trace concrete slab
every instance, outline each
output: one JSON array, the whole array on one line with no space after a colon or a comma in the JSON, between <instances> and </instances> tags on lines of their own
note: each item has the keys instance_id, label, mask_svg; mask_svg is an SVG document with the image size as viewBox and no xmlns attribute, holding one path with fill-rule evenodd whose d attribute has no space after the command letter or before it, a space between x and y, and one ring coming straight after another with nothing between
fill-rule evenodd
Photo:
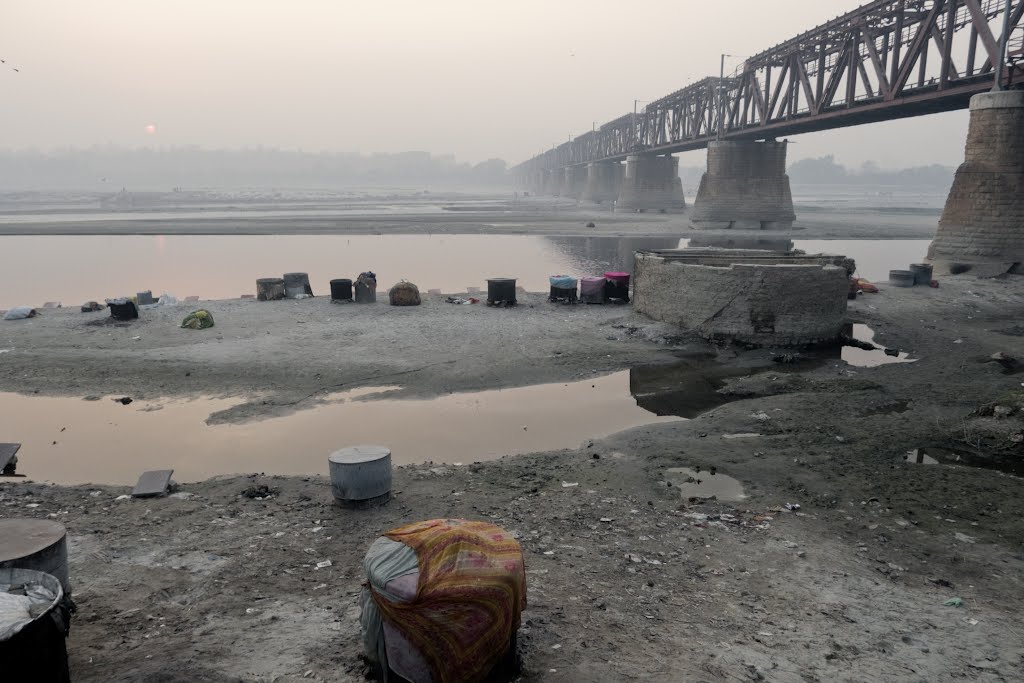
<instances>
[{"instance_id":1,"label":"concrete slab","mask_svg":"<svg viewBox=\"0 0 1024 683\"><path fill-rule=\"evenodd\" d=\"M0 473L12 461L21 447L21 443L0 443Z\"/></svg>"},{"instance_id":2,"label":"concrete slab","mask_svg":"<svg viewBox=\"0 0 1024 683\"><path fill-rule=\"evenodd\" d=\"M173 470L157 470L155 471L147 471L142 474L132 492L132 497L151 497L165 495L168 491Z\"/></svg>"}]
</instances>

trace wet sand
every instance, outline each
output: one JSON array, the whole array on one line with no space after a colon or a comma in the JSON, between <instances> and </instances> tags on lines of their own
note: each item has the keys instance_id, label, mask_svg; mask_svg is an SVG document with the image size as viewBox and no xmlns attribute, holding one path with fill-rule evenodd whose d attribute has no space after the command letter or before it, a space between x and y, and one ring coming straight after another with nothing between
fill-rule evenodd
<instances>
[{"instance_id":1,"label":"wet sand","mask_svg":"<svg viewBox=\"0 0 1024 683\"><path fill-rule=\"evenodd\" d=\"M507 195L462 196L435 200L392 198L387 203L344 200L271 206L240 202L226 210L224 206L176 208L159 205L115 211L98 208L36 210L29 207L0 207L0 235L270 235L274 234L341 235L374 234L455 234L608 235L642 237L672 236L687 237L708 233L693 229L685 214L617 213L610 206L586 204L563 198L529 197L514 199ZM891 200L871 211L862 206L872 198L858 195L856 204L808 197L796 203L797 221L788 237L802 239L931 239L941 210L931 202ZM729 235L763 237L765 233L730 231Z\"/></svg>"}]
</instances>

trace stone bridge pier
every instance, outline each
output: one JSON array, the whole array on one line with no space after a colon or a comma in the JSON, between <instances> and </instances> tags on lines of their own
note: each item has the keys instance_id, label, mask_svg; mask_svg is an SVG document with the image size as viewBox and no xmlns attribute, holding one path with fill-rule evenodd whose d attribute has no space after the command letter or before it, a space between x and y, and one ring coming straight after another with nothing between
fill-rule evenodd
<instances>
[{"instance_id":1,"label":"stone bridge pier","mask_svg":"<svg viewBox=\"0 0 1024 683\"><path fill-rule=\"evenodd\" d=\"M612 202L618 198L623 180L624 168L620 162L610 161L612 162L596 162L588 164L586 181L582 197L583 200L596 203Z\"/></svg>"},{"instance_id":2,"label":"stone bridge pier","mask_svg":"<svg viewBox=\"0 0 1024 683\"><path fill-rule=\"evenodd\" d=\"M530 193L534 195L540 195L544 193L544 181L545 177L543 171L535 171L530 173L527 184L527 188Z\"/></svg>"},{"instance_id":3,"label":"stone bridge pier","mask_svg":"<svg viewBox=\"0 0 1024 683\"><path fill-rule=\"evenodd\" d=\"M995 275L1010 271L1021 272L1024 264L1024 90L985 93L976 95L970 100L970 119L964 162L957 170L935 237L929 248L928 257L939 272L972 272Z\"/></svg>"},{"instance_id":4,"label":"stone bridge pier","mask_svg":"<svg viewBox=\"0 0 1024 683\"><path fill-rule=\"evenodd\" d=\"M786 142L769 141L759 142L716 141L709 144L707 170L702 178L690 217L693 227L709 229L783 230L792 227L795 216L789 180L786 170Z\"/></svg>"},{"instance_id":5,"label":"stone bridge pier","mask_svg":"<svg viewBox=\"0 0 1024 683\"><path fill-rule=\"evenodd\" d=\"M544 170L543 194L551 196L560 196L564 182L564 170L560 168Z\"/></svg>"},{"instance_id":6,"label":"stone bridge pier","mask_svg":"<svg viewBox=\"0 0 1024 683\"><path fill-rule=\"evenodd\" d=\"M567 166L564 170L564 182L562 196L579 200L582 197L587 175L587 171L586 166Z\"/></svg>"},{"instance_id":7,"label":"stone bridge pier","mask_svg":"<svg viewBox=\"0 0 1024 683\"><path fill-rule=\"evenodd\" d=\"M631 155L627 157L624 175L615 210L640 212L651 211L664 213L684 211L686 205L681 182L678 174L678 159L672 156L640 155Z\"/></svg>"}]
</instances>

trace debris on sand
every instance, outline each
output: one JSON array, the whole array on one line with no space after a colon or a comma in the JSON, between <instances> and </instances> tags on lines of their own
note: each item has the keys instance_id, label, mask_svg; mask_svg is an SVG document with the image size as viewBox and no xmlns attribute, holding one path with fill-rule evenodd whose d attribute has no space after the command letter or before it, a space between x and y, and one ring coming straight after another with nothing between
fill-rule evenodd
<instances>
[{"instance_id":1,"label":"debris on sand","mask_svg":"<svg viewBox=\"0 0 1024 683\"><path fill-rule=\"evenodd\" d=\"M240 494L244 498L259 500L264 500L277 494L280 490L268 486L264 484L250 486L244 489Z\"/></svg>"}]
</instances>

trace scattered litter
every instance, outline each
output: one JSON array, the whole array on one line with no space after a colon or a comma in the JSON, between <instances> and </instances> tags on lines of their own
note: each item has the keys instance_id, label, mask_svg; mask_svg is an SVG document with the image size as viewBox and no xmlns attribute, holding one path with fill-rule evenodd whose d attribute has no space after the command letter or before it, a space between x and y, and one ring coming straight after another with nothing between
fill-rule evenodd
<instances>
[{"instance_id":1,"label":"scattered litter","mask_svg":"<svg viewBox=\"0 0 1024 683\"><path fill-rule=\"evenodd\" d=\"M170 498L181 500L188 500L195 495L189 492L176 492L169 495L169 499Z\"/></svg>"},{"instance_id":2,"label":"scattered litter","mask_svg":"<svg viewBox=\"0 0 1024 683\"><path fill-rule=\"evenodd\" d=\"M556 644L552 646L552 649L556 650L561 648L563 646L560 644Z\"/></svg>"},{"instance_id":3,"label":"scattered litter","mask_svg":"<svg viewBox=\"0 0 1024 683\"><path fill-rule=\"evenodd\" d=\"M974 626L978 624L980 622L976 619L970 618L966 618L962 620L968 624L972 626Z\"/></svg>"},{"instance_id":4,"label":"scattered litter","mask_svg":"<svg viewBox=\"0 0 1024 683\"><path fill-rule=\"evenodd\" d=\"M102 310L107 306L102 305L95 301L88 301L81 306L81 312L85 313L90 312L94 312Z\"/></svg>"},{"instance_id":5,"label":"scattered litter","mask_svg":"<svg viewBox=\"0 0 1024 683\"><path fill-rule=\"evenodd\" d=\"M733 434L723 434L721 438L728 439L735 439L754 438L762 436L760 433L737 433Z\"/></svg>"},{"instance_id":6,"label":"scattered litter","mask_svg":"<svg viewBox=\"0 0 1024 683\"><path fill-rule=\"evenodd\" d=\"M944 606L957 607L962 607L963 603L962 598L956 597L945 601L943 604Z\"/></svg>"},{"instance_id":7,"label":"scattered litter","mask_svg":"<svg viewBox=\"0 0 1024 683\"><path fill-rule=\"evenodd\" d=\"M569 482L563 481L561 485L563 489L564 488L569 488L576 487L580 484L577 482Z\"/></svg>"},{"instance_id":8,"label":"scattered litter","mask_svg":"<svg viewBox=\"0 0 1024 683\"><path fill-rule=\"evenodd\" d=\"M141 340L141 336L137 336L139 335L131 337L132 342L133 341L137 341Z\"/></svg>"},{"instance_id":9,"label":"scattered litter","mask_svg":"<svg viewBox=\"0 0 1024 683\"><path fill-rule=\"evenodd\" d=\"M856 280L857 287L861 292L870 293L878 293L879 291L878 287L869 281L862 278Z\"/></svg>"},{"instance_id":10,"label":"scattered litter","mask_svg":"<svg viewBox=\"0 0 1024 683\"><path fill-rule=\"evenodd\" d=\"M130 397L125 396L125 397L111 399L115 402L121 403L123 405L130 405L134 400Z\"/></svg>"},{"instance_id":11,"label":"scattered litter","mask_svg":"<svg viewBox=\"0 0 1024 683\"><path fill-rule=\"evenodd\" d=\"M972 544L976 543L976 539L960 532L957 532L954 534L954 538L959 541Z\"/></svg>"},{"instance_id":12,"label":"scattered litter","mask_svg":"<svg viewBox=\"0 0 1024 683\"><path fill-rule=\"evenodd\" d=\"M316 569L321 569L333 566L331 560L325 560L316 563Z\"/></svg>"},{"instance_id":13,"label":"scattered litter","mask_svg":"<svg viewBox=\"0 0 1024 683\"><path fill-rule=\"evenodd\" d=\"M249 499L262 500L268 499L278 493L278 489L270 487L264 484L249 486L240 493L241 496Z\"/></svg>"},{"instance_id":14,"label":"scattered litter","mask_svg":"<svg viewBox=\"0 0 1024 683\"><path fill-rule=\"evenodd\" d=\"M106 299L105 302L109 308L112 319L123 321L137 319L139 316L138 308L134 300L124 297L120 297L113 299Z\"/></svg>"},{"instance_id":15,"label":"scattered litter","mask_svg":"<svg viewBox=\"0 0 1024 683\"><path fill-rule=\"evenodd\" d=\"M451 296L446 298L446 302L450 304L467 305L476 304L480 302L480 299L469 297L471 298L451 297Z\"/></svg>"},{"instance_id":16,"label":"scattered litter","mask_svg":"<svg viewBox=\"0 0 1024 683\"><path fill-rule=\"evenodd\" d=\"M115 497L115 501L129 500L132 496L125 494Z\"/></svg>"},{"instance_id":17,"label":"scattered litter","mask_svg":"<svg viewBox=\"0 0 1024 683\"><path fill-rule=\"evenodd\" d=\"M544 555L551 556L555 554L555 553L556 552L548 550L550 551L544 551L542 554Z\"/></svg>"},{"instance_id":18,"label":"scattered litter","mask_svg":"<svg viewBox=\"0 0 1024 683\"><path fill-rule=\"evenodd\" d=\"M602 517L599 521L603 523L609 523L613 522L613 518L606 517Z\"/></svg>"},{"instance_id":19,"label":"scattered litter","mask_svg":"<svg viewBox=\"0 0 1024 683\"><path fill-rule=\"evenodd\" d=\"M19 306L8 310L3 316L3 320L12 320L25 319L35 317L38 313L36 309L28 306Z\"/></svg>"},{"instance_id":20,"label":"scattered litter","mask_svg":"<svg viewBox=\"0 0 1024 683\"><path fill-rule=\"evenodd\" d=\"M751 417L758 421L765 422L771 420L770 416L766 413L762 411L751 414Z\"/></svg>"},{"instance_id":21,"label":"scattered litter","mask_svg":"<svg viewBox=\"0 0 1024 683\"><path fill-rule=\"evenodd\" d=\"M634 563L640 563L644 561L639 555L632 553L626 553L624 557Z\"/></svg>"},{"instance_id":22,"label":"scattered litter","mask_svg":"<svg viewBox=\"0 0 1024 683\"><path fill-rule=\"evenodd\" d=\"M204 329L213 327L215 323L212 314L208 311L204 309L199 309L187 315L183 320L180 327L197 330L198 329Z\"/></svg>"},{"instance_id":23,"label":"scattered litter","mask_svg":"<svg viewBox=\"0 0 1024 683\"><path fill-rule=\"evenodd\" d=\"M801 509L801 505L797 503L786 503L784 506L785 509L789 511L797 511Z\"/></svg>"}]
</instances>

